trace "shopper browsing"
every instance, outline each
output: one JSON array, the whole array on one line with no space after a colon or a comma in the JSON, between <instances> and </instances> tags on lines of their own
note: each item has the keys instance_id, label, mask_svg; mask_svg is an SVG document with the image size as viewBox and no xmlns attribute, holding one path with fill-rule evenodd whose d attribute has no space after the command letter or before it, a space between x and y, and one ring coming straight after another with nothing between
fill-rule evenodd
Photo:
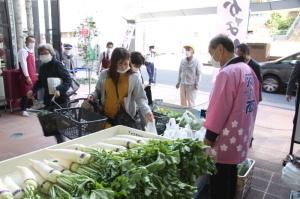
<instances>
[{"instance_id":1,"label":"shopper browsing","mask_svg":"<svg viewBox=\"0 0 300 199\"><path fill-rule=\"evenodd\" d=\"M101 72L99 79L96 85L96 90L88 96L88 100L93 100L100 99L100 100L104 107L104 115L108 117L108 123L105 124L105 128L109 128L110 126L114 126L114 119L117 113L118 109L118 102L120 102L122 108L126 110L133 118L136 113L136 104L142 114L144 114L147 120L148 121L152 122L154 118L150 108L148 105L148 101L143 88L141 81L140 75L133 71L130 61L130 52L124 48L116 48L112 54L111 61L109 69ZM119 99L117 96L117 90L118 91Z\"/></svg>"},{"instance_id":2,"label":"shopper browsing","mask_svg":"<svg viewBox=\"0 0 300 199\"><path fill-rule=\"evenodd\" d=\"M180 91L181 105L183 106L194 107L197 94L198 86L201 79L202 69L202 64L199 60L194 57L195 50L194 46L190 45L186 45L188 46L184 46L185 50L186 58L182 59L180 65L179 69L178 82L176 86L177 90L180 86Z\"/></svg>"},{"instance_id":3,"label":"shopper browsing","mask_svg":"<svg viewBox=\"0 0 300 199\"><path fill-rule=\"evenodd\" d=\"M36 92L42 88L44 88L44 95L43 100L45 105L45 109L52 111L56 108L61 108L51 101L55 95L55 102L64 108L65 102L69 99L65 94L71 86L72 82L70 75L65 66L55 58L55 52L51 44L41 44L38 48L38 55L40 59L43 63L40 67L39 74L39 78L34 85L27 94L27 98L32 98L32 94ZM62 79L62 83L56 87L56 90L54 94L49 94L48 81L47 79L51 77L57 77ZM45 134L45 136L50 136L54 135L56 137L57 143L65 142L65 138L57 131L52 133L52 135Z\"/></svg>"},{"instance_id":4,"label":"shopper browsing","mask_svg":"<svg viewBox=\"0 0 300 199\"><path fill-rule=\"evenodd\" d=\"M74 55L72 51L73 46L70 44L64 44L64 50L62 54L62 61L66 67L67 71L74 70L78 67L76 67L76 63L74 57ZM74 75L74 72L70 72L73 73Z\"/></svg>"},{"instance_id":5,"label":"shopper browsing","mask_svg":"<svg viewBox=\"0 0 300 199\"><path fill-rule=\"evenodd\" d=\"M213 89L211 93L204 126L207 130L204 140L205 144L212 147L206 151L216 158L217 174L210 176L210 189L211 199L233 199L235 195L237 183L237 165L246 159L253 132L259 98L259 91L260 85L253 70L246 64L242 62L231 64L227 64L235 57L234 52L234 46L232 41L228 36L222 35L218 35L209 42L209 52L211 56L211 62L213 66L221 68L214 85Z\"/></svg>"}]
</instances>

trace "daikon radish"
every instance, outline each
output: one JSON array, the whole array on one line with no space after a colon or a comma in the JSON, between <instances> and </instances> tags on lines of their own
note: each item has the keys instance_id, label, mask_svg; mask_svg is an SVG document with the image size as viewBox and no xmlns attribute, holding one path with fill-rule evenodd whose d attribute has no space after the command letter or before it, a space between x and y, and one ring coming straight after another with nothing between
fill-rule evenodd
<instances>
[{"instance_id":1,"label":"daikon radish","mask_svg":"<svg viewBox=\"0 0 300 199\"><path fill-rule=\"evenodd\" d=\"M21 199L24 195L24 190L10 178L11 177L6 176L3 182L3 183L8 189L12 194L13 195L15 199Z\"/></svg>"},{"instance_id":2,"label":"daikon radish","mask_svg":"<svg viewBox=\"0 0 300 199\"><path fill-rule=\"evenodd\" d=\"M98 170L91 168L87 166L78 164L78 163L67 161L61 160L60 163L66 168L67 168L73 172L77 173L78 174L87 176L93 179L97 179L98 173L99 173Z\"/></svg>"},{"instance_id":3,"label":"daikon radish","mask_svg":"<svg viewBox=\"0 0 300 199\"><path fill-rule=\"evenodd\" d=\"M74 150L81 151L81 149L87 147L85 145L81 144L71 144L73 145L69 145L69 146L65 148L68 149Z\"/></svg>"},{"instance_id":4,"label":"daikon radish","mask_svg":"<svg viewBox=\"0 0 300 199\"><path fill-rule=\"evenodd\" d=\"M26 167L17 166L17 170L19 173L23 181L23 188L27 194L27 189L31 187L35 190L35 188L36 190L38 185L37 183L34 175L31 170Z\"/></svg>"},{"instance_id":5,"label":"daikon radish","mask_svg":"<svg viewBox=\"0 0 300 199\"><path fill-rule=\"evenodd\" d=\"M99 143L96 143L90 146L92 148L102 149L106 150L113 151L117 152L127 150L126 147L122 146L114 145L115 144L110 144L102 142L97 142Z\"/></svg>"},{"instance_id":6,"label":"daikon radish","mask_svg":"<svg viewBox=\"0 0 300 199\"><path fill-rule=\"evenodd\" d=\"M132 148L138 145L139 144L135 141L131 139L124 138L120 138L114 137L116 138L110 138L99 140L105 143L117 145L120 145L128 148Z\"/></svg>"},{"instance_id":7,"label":"daikon radish","mask_svg":"<svg viewBox=\"0 0 300 199\"><path fill-rule=\"evenodd\" d=\"M64 168L69 170L73 172L76 172L80 165L80 164L73 162L64 160L60 160L60 163Z\"/></svg>"},{"instance_id":8,"label":"daikon radish","mask_svg":"<svg viewBox=\"0 0 300 199\"><path fill-rule=\"evenodd\" d=\"M0 177L0 199L14 199L13 195L12 194L7 187L6 188L2 181Z\"/></svg>"},{"instance_id":9,"label":"daikon radish","mask_svg":"<svg viewBox=\"0 0 300 199\"><path fill-rule=\"evenodd\" d=\"M68 174L66 175L73 173L69 170L64 168L58 164L53 162L47 161L49 160L44 160L44 164L45 163L52 168L59 171L64 174Z\"/></svg>"},{"instance_id":10,"label":"daikon radish","mask_svg":"<svg viewBox=\"0 0 300 199\"><path fill-rule=\"evenodd\" d=\"M40 173L42 177L54 183L57 183L57 178L62 174L61 172L54 169L42 162L41 161L33 160L30 159L31 165L32 167Z\"/></svg>"},{"instance_id":11,"label":"daikon radish","mask_svg":"<svg viewBox=\"0 0 300 199\"><path fill-rule=\"evenodd\" d=\"M38 172L34 171L33 172L33 173L37 181L38 185L38 189L43 193L49 195L51 195L52 198L56 198L61 197L63 198L63 196L69 195L69 191L68 193L67 191L56 184L53 183L43 178Z\"/></svg>"},{"instance_id":12,"label":"daikon radish","mask_svg":"<svg viewBox=\"0 0 300 199\"><path fill-rule=\"evenodd\" d=\"M134 140L135 141L140 144L146 144L149 142L147 142L143 139L140 137L129 135L116 135L115 137L125 138Z\"/></svg>"},{"instance_id":13,"label":"daikon radish","mask_svg":"<svg viewBox=\"0 0 300 199\"><path fill-rule=\"evenodd\" d=\"M80 164L88 164L91 157L91 155L87 153L82 152L68 149L44 149L50 156L58 159L71 161L72 162L76 162Z\"/></svg>"}]
</instances>

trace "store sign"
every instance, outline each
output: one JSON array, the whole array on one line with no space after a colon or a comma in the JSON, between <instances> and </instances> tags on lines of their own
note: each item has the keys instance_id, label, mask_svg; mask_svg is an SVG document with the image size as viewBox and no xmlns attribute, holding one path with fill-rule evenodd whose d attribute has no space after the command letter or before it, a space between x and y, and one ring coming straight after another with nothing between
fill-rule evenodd
<instances>
[{"instance_id":1,"label":"store sign","mask_svg":"<svg viewBox=\"0 0 300 199\"><path fill-rule=\"evenodd\" d=\"M229 36L233 41L235 46L239 45L241 43L245 43L246 41L248 25L248 21L250 9L250 0L218 0L217 13L217 33L220 34L224 34Z\"/></svg>"},{"instance_id":2,"label":"store sign","mask_svg":"<svg viewBox=\"0 0 300 199\"><path fill-rule=\"evenodd\" d=\"M87 29L81 29L81 35L84 36L88 36L89 34L89 30Z\"/></svg>"}]
</instances>

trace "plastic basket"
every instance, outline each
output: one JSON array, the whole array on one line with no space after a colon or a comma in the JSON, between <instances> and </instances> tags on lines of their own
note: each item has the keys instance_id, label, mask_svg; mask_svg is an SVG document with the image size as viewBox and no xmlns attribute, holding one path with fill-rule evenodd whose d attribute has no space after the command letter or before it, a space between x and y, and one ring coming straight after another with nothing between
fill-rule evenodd
<instances>
[{"instance_id":1,"label":"plastic basket","mask_svg":"<svg viewBox=\"0 0 300 199\"><path fill-rule=\"evenodd\" d=\"M251 185L253 176L255 161L251 159L249 159L251 163L251 165L250 167L244 176L238 176L237 186L236 193L236 198L234 199L242 199L245 195L249 189Z\"/></svg>"},{"instance_id":2,"label":"plastic basket","mask_svg":"<svg viewBox=\"0 0 300 199\"><path fill-rule=\"evenodd\" d=\"M56 114L54 113L49 113L51 114L43 115L37 115L38 118L44 132L44 134L46 137L48 133L49 135L54 132L57 131L56 116Z\"/></svg>"},{"instance_id":3,"label":"plastic basket","mask_svg":"<svg viewBox=\"0 0 300 199\"><path fill-rule=\"evenodd\" d=\"M166 128L166 124L168 123L170 118L169 117L169 116L156 112L153 112L153 114L154 116L156 129L158 134L163 134Z\"/></svg>"},{"instance_id":4,"label":"plastic basket","mask_svg":"<svg viewBox=\"0 0 300 199\"><path fill-rule=\"evenodd\" d=\"M93 112L87 109L81 107L77 107L75 108L69 108L59 109L55 110L56 116L56 120L58 131L65 136L70 139L74 139L80 137L96 132L103 129L105 122L108 118L98 113Z\"/></svg>"}]
</instances>

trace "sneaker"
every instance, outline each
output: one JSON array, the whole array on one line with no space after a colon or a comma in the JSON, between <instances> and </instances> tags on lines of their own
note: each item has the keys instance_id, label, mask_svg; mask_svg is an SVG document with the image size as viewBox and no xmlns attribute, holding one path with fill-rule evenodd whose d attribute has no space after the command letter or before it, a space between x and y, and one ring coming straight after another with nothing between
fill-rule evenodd
<instances>
[{"instance_id":1,"label":"sneaker","mask_svg":"<svg viewBox=\"0 0 300 199\"><path fill-rule=\"evenodd\" d=\"M21 114L22 116L27 117L29 116L28 112L26 111L22 111Z\"/></svg>"}]
</instances>

